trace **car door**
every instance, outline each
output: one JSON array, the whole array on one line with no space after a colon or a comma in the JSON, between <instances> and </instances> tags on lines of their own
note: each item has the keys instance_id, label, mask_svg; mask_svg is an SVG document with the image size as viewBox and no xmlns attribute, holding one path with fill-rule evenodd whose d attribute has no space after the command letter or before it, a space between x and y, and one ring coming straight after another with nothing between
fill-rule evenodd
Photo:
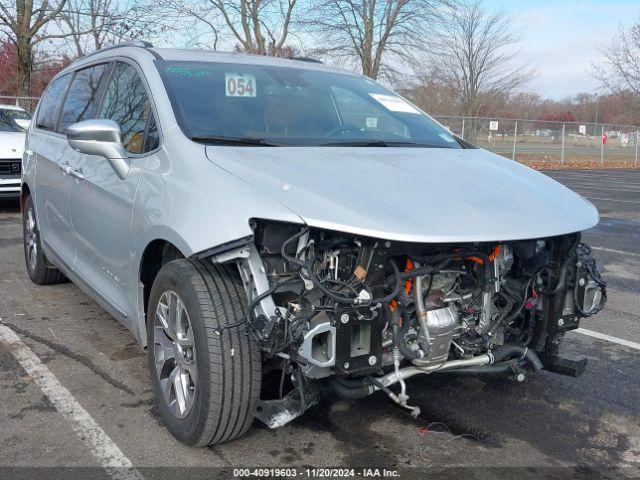
<instances>
[{"instance_id":1,"label":"car door","mask_svg":"<svg viewBox=\"0 0 640 480\"><path fill-rule=\"evenodd\" d=\"M100 106L95 118L114 120L121 128L124 147L130 157L130 170L124 179L120 178L105 158L77 153L70 162L75 178L71 185L70 202L71 215L76 245L76 270L81 273L97 293L120 314L123 322L131 310L131 293L138 286L129 284L129 232L134 199L140 175L147 158L147 154L158 147L158 137L148 93L138 69L132 63L116 62L106 83Z\"/></svg>"},{"instance_id":2,"label":"car door","mask_svg":"<svg viewBox=\"0 0 640 480\"><path fill-rule=\"evenodd\" d=\"M27 157L35 154L36 168L34 183L31 187L34 197L38 226L45 249L50 256L61 261L69 268L73 263L75 254L69 207L69 194L70 184L69 179L63 170L69 148L65 137L56 132L60 110L74 74L70 73L54 79L45 92L38 108L35 126L29 137L29 147L25 153Z\"/></svg>"}]
</instances>

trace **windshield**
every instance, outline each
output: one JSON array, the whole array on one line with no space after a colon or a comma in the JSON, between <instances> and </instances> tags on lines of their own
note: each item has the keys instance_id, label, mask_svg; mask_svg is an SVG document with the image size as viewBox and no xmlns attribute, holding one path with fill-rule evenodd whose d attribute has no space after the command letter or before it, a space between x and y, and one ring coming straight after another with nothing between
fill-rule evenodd
<instances>
[{"instance_id":1,"label":"windshield","mask_svg":"<svg viewBox=\"0 0 640 480\"><path fill-rule=\"evenodd\" d=\"M226 144L296 146L300 145L399 146L450 148L462 148L451 133L401 98L373 81L359 76L307 69L273 66L200 62L159 62L159 68L179 122L185 134L194 140L207 143Z\"/></svg>"},{"instance_id":2,"label":"windshield","mask_svg":"<svg viewBox=\"0 0 640 480\"><path fill-rule=\"evenodd\" d=\"M22 110L2 108L4 109L0 109L0 131L11 132L21 132L25 131L31 118L27 112Z\"/></svg>"}]
</instances>

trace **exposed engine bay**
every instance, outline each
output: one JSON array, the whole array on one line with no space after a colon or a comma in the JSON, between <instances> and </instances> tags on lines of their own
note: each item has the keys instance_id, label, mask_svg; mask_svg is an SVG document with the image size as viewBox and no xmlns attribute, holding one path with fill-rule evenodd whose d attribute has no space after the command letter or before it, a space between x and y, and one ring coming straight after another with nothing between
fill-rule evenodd
<instances>
[{"instance_id":1,"label":"exposed engine bay","mask_svg":"<svg viewBox=\"0 0 640 480\"><path fill-rule=\"evenodd\" d=\"M414 375L447 372L478 375L504 372L522 382L527 371L546 369L569 376L580 376L586 365L586 358L563 356L557 347L565 331L578 328L579 319L599 313L606 301L606 285L596 267L590 248L581 243L579 233L550 238L507 242L460 244L423 244L394 242L276 222L254 221L254 238L240 248L217 255L215 261L237 261L250 304L246 320L263 353L264 365L273 365L290 379L290 392L275 400L260 400L253 414L271 427L279 427L301 414L325 392L356 400L381 389L395 402L417 416L420 408L411 405L406 379Z\"/></svg>"}]
</instances>

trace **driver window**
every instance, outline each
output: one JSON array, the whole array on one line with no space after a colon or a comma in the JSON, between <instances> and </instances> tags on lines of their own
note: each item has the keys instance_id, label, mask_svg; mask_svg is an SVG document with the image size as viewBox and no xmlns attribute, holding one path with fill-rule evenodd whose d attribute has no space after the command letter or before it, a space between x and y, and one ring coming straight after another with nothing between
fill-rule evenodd
<instances>
[{"instance_id":1,"label":"driver window","mask_svg":"<svg viewBox=\"0 0 640 480\"><path fill-rule=\"evenodd\" d=\"M148 119L151 114L150 103L143 84L134 67L124 63L117 63L106 90L100 111L99 118L114 120L121 127L124 147L128 152L136 154L144 153L150 149L154 142L145 141L145 133Z\"/></svg>"},{"instance_id":2,"label":"driver window","mask_svg":"<svg viewBox=\"0 0 640 480\"><path fill-rule=\"evenodd\" d=\"M409 137L407 130L399 121L394 118L384 109L375 103L375 100L366 100L350 90L339 87L332 87L332 93L338 113L342 121L344 127L350 127L362 130L380 132L389 134L405 138Z\"/></svg>"}]
</instances>

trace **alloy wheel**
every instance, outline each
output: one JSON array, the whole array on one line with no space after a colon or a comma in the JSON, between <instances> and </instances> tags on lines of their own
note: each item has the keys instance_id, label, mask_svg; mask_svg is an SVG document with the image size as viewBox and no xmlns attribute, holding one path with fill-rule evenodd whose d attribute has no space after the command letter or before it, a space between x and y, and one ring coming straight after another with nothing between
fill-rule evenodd
<instances>
[{"instance_id":1,"label":"alloy wheel","mask_svg":"<svg viewBox=\"0 0 640 480\"><path fill-rule=\"evenodd\" d=\"M38 247L38 243L37 232L34 213L32 207L27 210L25 241L28 265L31 272L35 271L37 263Z\"/></svg>"},{"instance_id":2,"label":"alloy wheel","mask_svg":"<svg viewBox=\"0 0 640 480\"><path fill-rule=\"evenodd\" d=\"M178 418L185 418L192 409L197 385L197 370L194 335L189 316L183 301L175 291L167 290L162 295L158 303L155 314L154 330L154 353L156 370L164 400L173 414Z\"/></svg>"}]
</instances>

